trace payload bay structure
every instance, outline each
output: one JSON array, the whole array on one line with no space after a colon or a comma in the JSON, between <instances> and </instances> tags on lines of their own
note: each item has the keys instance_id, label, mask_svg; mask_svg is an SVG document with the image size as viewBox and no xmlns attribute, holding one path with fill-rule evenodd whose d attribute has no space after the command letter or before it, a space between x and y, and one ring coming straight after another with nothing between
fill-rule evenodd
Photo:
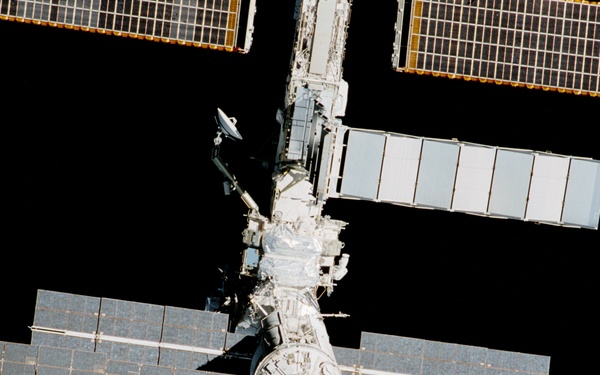
<instances>
[{"instance_id":1,"label":"payload bay structure","mask_svg":"<svg viewBox=\"0 0 600 375\"><path fill-rule=\"evenodd\" d=\"M348 198L522 220L561 226L597 229L600 206L600 164L597 160L532 151L510 149L347 127L342 122L349 92L342 70L351 3L347 0L307 0L296 2L296 29L284 106L276 115L282 128L276 153L271 206L266 217L221 159L219 151L231 135L241 140L234 128L236 121L218 111L213 159L225 177L227 190L237 190L248 207L247 226L242 236L246 247L238 277L251 288L207 300L207 312L49 291L39 291L31 344L3 343L1 366L4 375L29 373L184 374L198 371L228 373L226 362L235 361L249 374L400 374L423 375L462 373L492 375L516 373L536 375L549 374L549 357L363 332L360 349L338 348L331 346L324 318L345 317L344 313L322 313L317 300L321 292L330 295L346 273L350 255L341 252L345 245L337 238L347 223L323 215L324 203L331 198ZM48 23L46 11L34 12L27 16ZM13 10L13 2L1 4L4 18Z\"/></svg>"}]
</instances>

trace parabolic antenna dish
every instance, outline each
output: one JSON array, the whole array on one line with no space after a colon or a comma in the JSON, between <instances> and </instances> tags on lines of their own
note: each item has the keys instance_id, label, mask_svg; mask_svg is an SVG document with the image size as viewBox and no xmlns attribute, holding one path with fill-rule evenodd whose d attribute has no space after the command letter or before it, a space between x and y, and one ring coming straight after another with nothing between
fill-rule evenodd
<instances>
[{"instance_id":1,"label":"parabolic antenna dish","mask_svg":"<svg viewBox=\"0 0 600 375\"><path fill-rule=\"evenodd\" d=\"M242 140L242 136L238 131L235 125L237 121L234 117L229 117L219 108L217 108L218 114L217 118L221 130L226 136L235 140Z\"/></svg>"}]
</instances>

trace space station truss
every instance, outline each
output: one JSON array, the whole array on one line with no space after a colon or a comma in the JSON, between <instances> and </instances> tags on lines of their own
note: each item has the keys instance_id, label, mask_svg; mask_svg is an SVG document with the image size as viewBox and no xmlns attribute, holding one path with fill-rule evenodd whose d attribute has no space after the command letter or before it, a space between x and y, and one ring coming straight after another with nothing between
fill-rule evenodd
<instances>
[{"instance_id":1,"label":"space station truss","mask_svg":"<svg viewBox=\"0 0 600 375\"><path fill-rule=\"evenodd\" d=\"M250 361L246 350L241 350L245 341L256 342L254 337L227 331L228 315L220 313L42 290L38 290L31 344L0 342L0 373L4 375L78 374L177 375L220 374L239 374L240 369L220 372L218 364L219 359ZM547 375L549 371L550 357L388 335L363 332L359 349L333 347L338 364L343 374L404 375L464 374L487 375Z\"/></svg>"},{"instance_id":2,"label":"space station truss","mask_svg":"<svg viewBox=\"0 0 600 375\"><path fill-rule=\"evenodd\" d=\"M346 127L337 137L338 144L331 159L326 187L326 197L357 199L390 203L404 206L461 212L490 217L515 219L555 225L597 229L600 215L600 161L589 159L528 150L497 147L468 143Z\"/></svg>"},{"instance_id":3,"label":"space station truss","mask_svg":"<svg viewBox=\"0 0 600 375\"><path fill-rule=\"evenodd\" d=\"M214 1L198 0L0 0L0 19L16 21L107 34L229 51L245 52L249 50L252 40L253 21L255 10L255 0L218 0Z\"/></svg>"},{"instance_id":4,"label":"space station truss","mask_svg":"<svg viewBox=\"0 0 600 375\"><path fill-rule=\"evenodd\" d=\"M392 60L394 68L400 71L493 83L596 96L600 93L600 7L598 2L551 0L416 0L410 3L400 0L399 4L395 48Z\"/></svg>"}]
</instances>

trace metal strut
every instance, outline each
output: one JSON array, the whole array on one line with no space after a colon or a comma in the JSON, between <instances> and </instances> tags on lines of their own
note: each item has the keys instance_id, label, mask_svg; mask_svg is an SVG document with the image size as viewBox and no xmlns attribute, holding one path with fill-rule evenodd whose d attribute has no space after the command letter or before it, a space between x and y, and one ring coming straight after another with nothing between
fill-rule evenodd
<instances>
[{"instance_id":1,"label":"metal strut","mask_svg":"<svg viewBox=\"0 0 600 375\"><path fill-rule=\"evenodd\" d=\"M241 139L241 136L237 137L233 137L230 135L235 128L234 126L235 122L228 121L224 123L222 114L224 115L222 111L218 108L219 115L216 119L219 129L215 138L211 156L212 160L223 175L226 180L224 183L225 194L228 194L232 191L237 191L241 198L251 212L259 213L259 207L247 191L241 187L234 174L229 169L220 155L220 146L223 140L221 135L225 135L226 138L237 139Z\"/></svg>"}]
</instances>

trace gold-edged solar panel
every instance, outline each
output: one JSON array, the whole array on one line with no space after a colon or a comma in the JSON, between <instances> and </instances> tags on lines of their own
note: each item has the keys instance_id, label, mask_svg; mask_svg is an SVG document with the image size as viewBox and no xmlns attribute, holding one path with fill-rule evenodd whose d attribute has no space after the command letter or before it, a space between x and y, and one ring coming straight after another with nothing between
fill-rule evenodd
<instances>
[{"instance_id":1,"label":"gold-edged solar panel","mask_svg":"<svg viewBox=\"0 0 600 375\"><path fill-rule=\"evenodd\" d=\"M415 0L412 4L410 25L404 27L407 34L404 66L397 60L394 67L399 70L495 83L594 96L600 95L600 8L597 3L578 2L559 0Z\"/></svg>"},{"instance_id":2,"label":"gold-edged solar panel","mask_svg":"<svg viewBox=\"0 0 600 375\"><path fill-rule=\"evenodd\" d=\"M46 25L158 41L229 51L239 51L243 49L237 44L241 9L241 0L0 0L0 19Z\"/></svg>"}]
</instances>

